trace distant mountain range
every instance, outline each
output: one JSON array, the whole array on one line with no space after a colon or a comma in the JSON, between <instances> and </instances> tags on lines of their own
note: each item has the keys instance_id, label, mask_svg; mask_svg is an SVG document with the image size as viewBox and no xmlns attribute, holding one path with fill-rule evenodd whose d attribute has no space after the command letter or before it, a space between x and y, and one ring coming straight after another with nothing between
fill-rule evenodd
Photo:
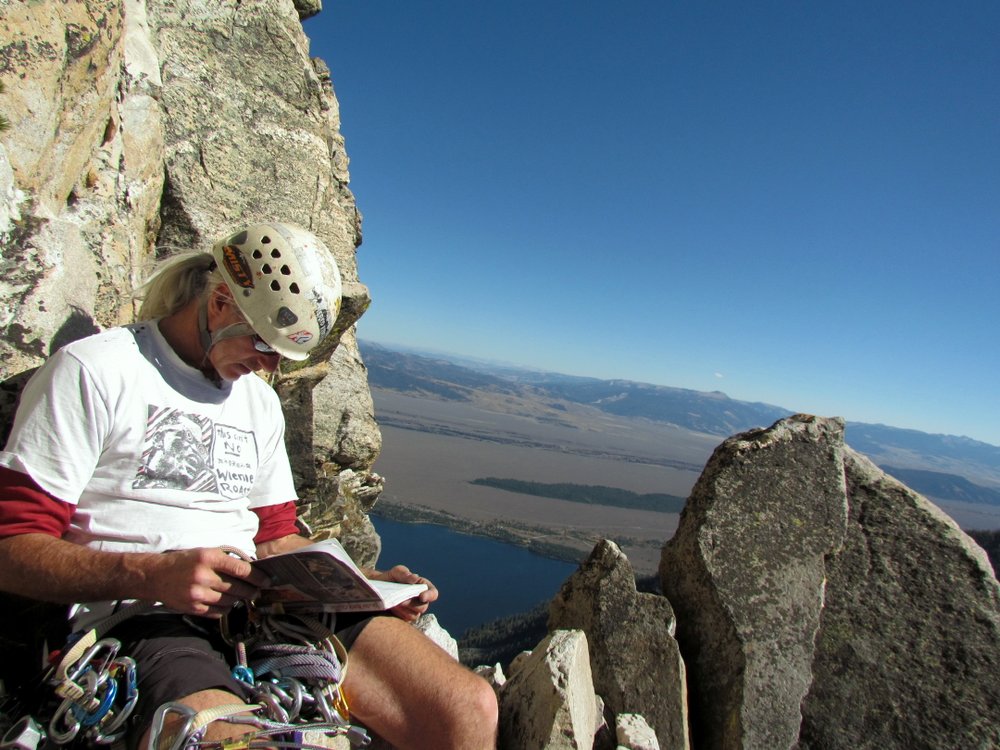
<instances>
[{"instance_id":1,"label":"distant mountain range","mask_svg":"<svg viewBox=\"0 0 1000 750\"><path fill-rule=\"evenodd\" d=\"M523 408L526 403L535 402L547 411L584 407L620 417L650 420L722 438L757 427L766 427L794 412L771 404L733 400L720 391L706 392L620 380L604 380L517 368L469 359L394 349L362 340L360 344L371 386L441 400L471 402L488 400L494 407L508 399ZM845 437L850 446L863 453L912 488L926 495L964 502L1000 505L1000 447L962 437L932 434L882 425L848 422Z\"/></svg>"}]
</instances>

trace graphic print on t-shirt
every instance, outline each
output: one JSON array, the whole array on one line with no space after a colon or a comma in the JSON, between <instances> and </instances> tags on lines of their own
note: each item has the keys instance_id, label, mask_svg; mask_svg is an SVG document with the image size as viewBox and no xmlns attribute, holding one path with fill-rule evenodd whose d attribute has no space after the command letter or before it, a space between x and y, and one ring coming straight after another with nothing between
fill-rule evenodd
<instances>
[{"instance_id":1,"label":"graphic print on t-shirt","mask_svg":"<svg viewBox=\"0 0 1000 750\"><path fill-rule=\"evenodd\" d=\"M162 408L149 405L140 464L132 487L139 489L172 489L195 492L217 492L227 498L244 497L253 485L258 461L256 443L253 433L225 425L218 425L205 416L170 408Z\"/></svg>"},{"instance_id":2,"label":"graphic print on t-shirt","mask_svg":"<svg viewBox=\"0 0 1000 750\"><path fill-rule=\"evenodd\" d=\"M238 429L230 426L216 424L213 454L214 468L220 494L228 498L244 497L249 493L254 483L258 461L257 449L254 433Z\"/></svg>"}]
</instances>

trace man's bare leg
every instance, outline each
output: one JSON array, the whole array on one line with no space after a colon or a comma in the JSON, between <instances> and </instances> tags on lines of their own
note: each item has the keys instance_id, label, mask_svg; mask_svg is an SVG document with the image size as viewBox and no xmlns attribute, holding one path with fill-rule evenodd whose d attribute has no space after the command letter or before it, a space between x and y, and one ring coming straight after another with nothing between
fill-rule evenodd
<instances>
[{"instance_id":1,"label":"man's bare leg","mask_svg":"<svg viewBox=\"0 0 1000 750\"><path fill-rule=\"evenodd\" d=\"M245 700L224 690L212 689L196 692L177 701L187 706L196 712L228 705L245 704ZM206 727L205 739L216 741L244 735L253 729L249 726L244 724L234 724L224 721L214 721ZM176 734L183 724L183 717L176 715L166 717L158 745L161 749L169 747L176 738ZM139 750L147 750L151 730L147 730L138 746Z\"/></svg>"},{"instance_id":2,"label":"man's bare leg","mask_svg":"<svg viewBox=\"0 0 1000 750\"><path fill-rule=\"evenodd\" d=\"M394 617L375 617L368 623L350 649L347 674L344 685L351 715L400 750L486 750L495 748L498 710L495 692L486 681L462 665L410 624Z\"/></svg>"}]
</instances>

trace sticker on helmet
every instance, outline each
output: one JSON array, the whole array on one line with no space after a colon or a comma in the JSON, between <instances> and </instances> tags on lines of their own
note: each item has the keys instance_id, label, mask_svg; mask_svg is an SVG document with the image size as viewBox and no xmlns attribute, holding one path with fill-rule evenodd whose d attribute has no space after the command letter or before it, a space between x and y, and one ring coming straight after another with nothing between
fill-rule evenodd
<instances>
[{"instance_id":1,"label":"sticker on helmet","mask_svg":"<svg viewBox=\"0 0 1000 750\"><path fill-rule=\"evenodd\" d=\"M320 288L315 287L309 291L308 296L314 307L319 333L320 339L325 338L330 331L333 322L331 317L327 299L323 292Z\"/></svg>"},{"instance_id":2,"label":"sticker on helmet","mask_svg":"<svg viewBox=\"0 0 1000 750\"><path fill-rule=\"evenodd\" d=\"M301 345L305 344L311 340L313 336L308 330L303 330L298 332L292 333L287 335L287 338L297 344Z\"/></svg>"},{"instance_id":3,"label":"sticker on helmet","mask_svg":"<svg viewBox=\"0 0 1000 750\"><path fill-rule=\"evenodd\" d=\"M224 245L223 252L224 265L230 276L237 285L244 288L253 288L254 284L251 272L247 263L239 249L232 245Z\"/></svg>"},{"instance_id":4,"label":"sticker on helmet","mask_svg":"<svg viewBox=\"0 0 1000 750\"><path fill-rule=\"evenodd\" d=\"M325 338L331 330L331 319L328 308L325 307L317 310L317 323L321 337Z\"/></svg>"}]
</instances>

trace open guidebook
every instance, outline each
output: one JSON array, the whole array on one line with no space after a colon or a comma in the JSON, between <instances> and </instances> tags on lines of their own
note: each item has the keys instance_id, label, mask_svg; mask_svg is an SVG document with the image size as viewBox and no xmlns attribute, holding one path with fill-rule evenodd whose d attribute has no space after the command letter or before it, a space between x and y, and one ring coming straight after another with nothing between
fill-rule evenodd
<instances>
[{"instance_id":1,"label":"open guidebook","mask_svg":"<svg viewBox=\"0 0 1000 750\"><path fill-rule=\"evenodd\" d=\"M253 561L253 567L263 572L271 579L272 585L263 591L256 604L264 608L293 610L304 609L331 611L373 611L389 609L418 595L429 587L425 584L407 584L369 579L365 576L336 539L329 539L288 552Z\"/></svg>"}]
</instances>

